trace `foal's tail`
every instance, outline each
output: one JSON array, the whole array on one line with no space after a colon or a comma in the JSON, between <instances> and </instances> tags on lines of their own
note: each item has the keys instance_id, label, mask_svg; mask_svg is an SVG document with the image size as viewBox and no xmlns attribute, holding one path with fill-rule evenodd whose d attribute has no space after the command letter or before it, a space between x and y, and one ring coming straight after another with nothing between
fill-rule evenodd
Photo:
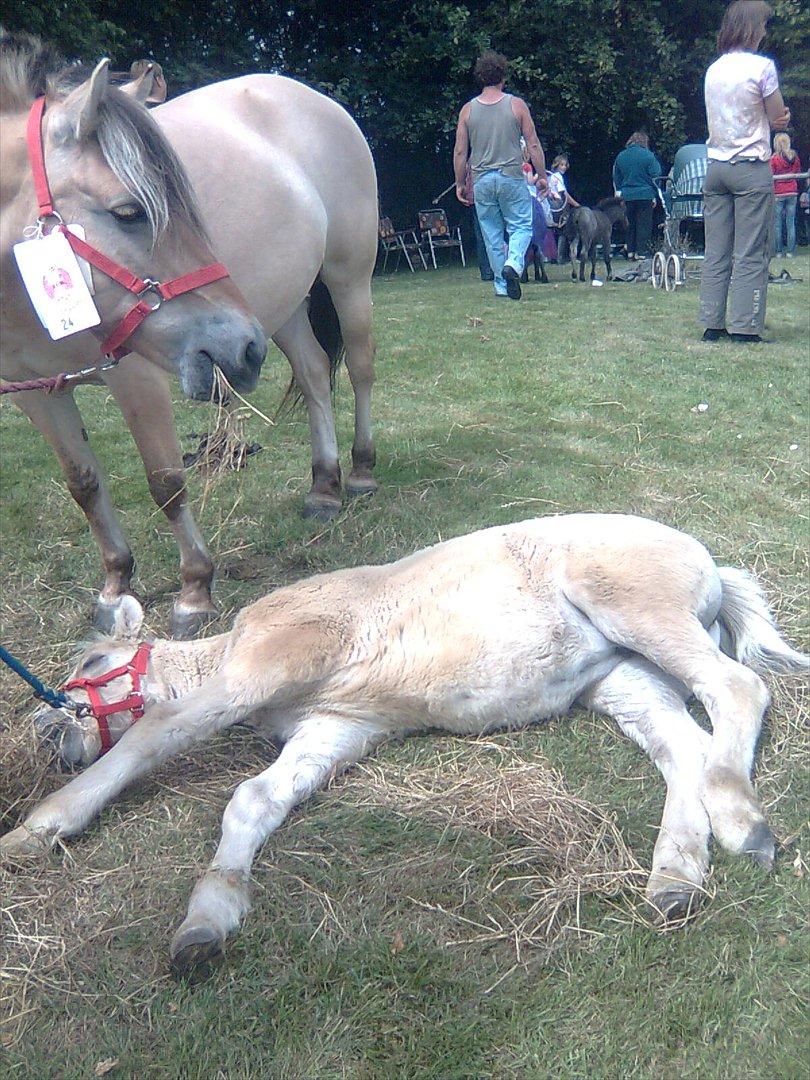
<instances>
[{"instance_id":1,"label":"foal's tail","mask_svg":"<svg viewBox=\"0 0 810 1080\"><path fill-rule=\"evenodd\" d=\"M810 657L793 649L780 635L762 589L752 575L740 569L729 567L718 567L722 585L722 600L718 619L721 629L721 647L728 655L761 673L798 674L810 671Z\"/></svg>"},{"instance_id":2,"label":"foal's tail","mask_svg":"<svg viewBox=\"0 0 810 1080\"><path fill-rule=\"evenodd\" d=\"M329 376L330 388L334 390L336 373L344 355L344 344L338 316L330 294L319 274L310 290L308 315L315 337L329 359ZM278 409L278 413L293 409L303 402L303 396L293 377Z\"/></svg>"}]
</instances>

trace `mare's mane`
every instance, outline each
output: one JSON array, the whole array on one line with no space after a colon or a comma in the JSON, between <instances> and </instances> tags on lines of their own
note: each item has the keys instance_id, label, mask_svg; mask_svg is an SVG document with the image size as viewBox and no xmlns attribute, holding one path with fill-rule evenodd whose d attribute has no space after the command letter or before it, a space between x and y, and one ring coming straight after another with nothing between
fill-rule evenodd
<instances>
[{"instance_id":1,"label":"mare's mane","mask_svg":"<svg viewBox=\"0 0 810 1080\"><path fill-rule=\"evenodd\" d=\"M149 222L154 244L177 224L185 224L200 234L205 234L195 197L181 163L147 110L130 96L113 86L108 86L99 108L99 122L95 133L104 159L117 178L141 205ZM51 101L61 101L90 76L92 69L82 65L67 65L56 51L33 36L0 31L0 91L4 109L25 108L37 97L44 95Z\"/></svg>"}]
</instances>

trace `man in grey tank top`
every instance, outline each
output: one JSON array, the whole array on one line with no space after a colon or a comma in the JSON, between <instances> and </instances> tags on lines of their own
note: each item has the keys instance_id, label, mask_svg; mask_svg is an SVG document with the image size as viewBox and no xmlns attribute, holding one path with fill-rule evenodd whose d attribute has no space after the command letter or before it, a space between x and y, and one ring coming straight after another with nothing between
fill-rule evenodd
<instances>
[{"instance_id":1,"label":"man in grey tank top","mask_svg":"<svg viewBox=\"0 0 810 1080\"><path fill-rule=\"evenodd\" d=\"M468 154L473 177L474 203L493 273L495 294L517 300L521 297L520 279L524 266L525 253L532 239L532 215L531 196L522 172L523 159L521 137L525 140L540 192L546 189L545 157L530 112L524 101L503 92L509 63L505 57L488 49L476 61L474 74L482 89L480 96L465 104L459 115L453 159L457 198L466 205L470 205L464 188ZM508 250L504 250L504 231L508 237Z\"/></svg>"}]
</instances>

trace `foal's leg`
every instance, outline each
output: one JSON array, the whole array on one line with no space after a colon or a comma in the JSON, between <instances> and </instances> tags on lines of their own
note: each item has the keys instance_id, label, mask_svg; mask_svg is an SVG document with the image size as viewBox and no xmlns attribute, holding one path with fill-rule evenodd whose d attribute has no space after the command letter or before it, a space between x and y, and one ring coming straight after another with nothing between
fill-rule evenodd
<instances>
[{"instance_id":1,"label":"foal's leg","mask_svg":"<svg viewBox=\"0 0 810 1080\"><path fill-rule=\"evenodd\" d=\"M353 388L355 400L355 426L352 450L352 469L344 484L347 496L352 497L374 493L379 486L372 473L375 464L376 454L371 428L371 393L374 380L374 363L376 347L372 335L372 304L370 279L363 275L347 280L324 265L322 276L331 296L339 320L345 348L345 363Z\"/></svg>"},{"instance_id":2,"label":"foal's leg","mask_svg":"<svg viewBox=\"0 0 810 1080\"><path fill-rule=\"evenodd\" d=\"M221 840L211 866L194 887L185 919L175 934L171 946L172 963L177 972L186 972L218 955L228 933L236 929L249 908L249 874L255 854L270 834L280 826L292 808L322 786L339 770L363 757L381 739L378 733L347 720L324 714L310 716L287 742L273 765L259 775L240 784L224 812Z\"/></svg>"},{"instance_id":3,"label":"foal's leg","mask_svg":"<svg viewBox=\"0 0 810 1080\"><path fill-rule=\"evenodd\" d=\"M341 511L341 478L329 375L329 359L314 335L307 311L307 305L303 302L290 318L273 336L273 340L287 358L291 366L296 384L304 396L309 418L312 453L312 486L304 501L303 516L329 520Z\"/></svg>"},{"instance_id":4,"label":"foal's leg","mask_svg":"<svg viewBox=\"0 0 810 1080\"><path fill-rule=\"evenodd\" d=\"M90 447L86 430L72 393L46 394L40 391L16 393L15 402L47 439L57 456L71 495L84 513L100 550L105 572L105 580L96 604L95 621L100 629L110 633L113 624L115 608L120 597L130 591L134 562L130 547L124 535L104 481L101 467Z\"/></svg>"},{"instance_id":5,"label":"foal's leg","mask_svg":"<svg viewBox=\"0 0 810 1080\"><path fill-rule=\"evenodd\" d=\"M215 678L184 697L155 705L104 755L66 785L40 802L20 826L0 838L0 856L10 858L40 853L58 839L77 834L128 785L152 771L163 762L243 718L252 707L227 690L224 679Z\"/></svg>"},{"instance_id":6,"label":"foal's leg","mask_svg":"<svg viewBox=\"0 0 810 1080\"><path fill-rule=\"evenodd\" d=\"M706 582L695 576L690 582L685 564L667 578L651 574L637 574L632 581L617 582L616 573L607 567L598 568L589 581L568 582L565 592L607 638L648 658L652 663L683 683L704 706L712 723L713 735L704 770L702 797L716 838L730 853L746 853L769 869L774 859L774 840L750 779L754 753L769 695L766 686L754 671L722 654L698 618L701 592L708 595Z\"/></svg>"},{"instance_id":7,"label":"foal's leg","mask_svg":"<svg viewBox=\"0 0 810 1080\"><path fill-rule=\"evenodd\" d=\"M624 732L645 751L664 777L667 785L667 795L646 892L650 904L663 919L685 918L696 908L708 864L709 819L701 801L701 788L705 759L711 740L686 711L683 697L676 685L646 661L637 658L622 662L581 700L584 705L613 717Z\"/></svg>"},{"instance_id":8,"label":"foal's leg","mask_svg":"<svg viewBox=\"0 0 810 1080\"><path fill-rule=\"evenodd\" d=\"M214 566L196 522L188 506L181 449L178 441L172 406L168 376L154 365L141 359L135 359L108 372L104 377L116 399L137 446L145 468L151 495L168 520L179 549L182 580L181 592L174 605L172 624L173 637L184 638L195 637L217 612L210 597Z\"/></svg>"}]
</instances>

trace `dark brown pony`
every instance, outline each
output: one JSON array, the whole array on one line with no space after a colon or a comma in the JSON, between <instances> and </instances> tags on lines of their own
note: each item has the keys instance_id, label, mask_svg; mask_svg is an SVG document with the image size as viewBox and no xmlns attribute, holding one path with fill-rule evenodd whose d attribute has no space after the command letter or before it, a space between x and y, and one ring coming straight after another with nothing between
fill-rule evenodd
<instances>
[{"instance_id":1,"label":"dark brown pony","mask_svg":"<svg viewBox=\"0 0 810 1080\"><path fill-rule=\"evenodd\" d=\"M569 249L571 254L572 280L577 280L574 258L575 244L578 250L579 268L579 281L585 281L584 270L586 259L591 259L591 281L596 278L596 247L601 244L607 272L607 279L612 280L611 253L611 237L614 224L619 223L626 229L628 225L623 199L616 197L600 199L595 208L579 207L566 207L561 218L563 233L569 243Z\"/></svg>"}]
</instances>

